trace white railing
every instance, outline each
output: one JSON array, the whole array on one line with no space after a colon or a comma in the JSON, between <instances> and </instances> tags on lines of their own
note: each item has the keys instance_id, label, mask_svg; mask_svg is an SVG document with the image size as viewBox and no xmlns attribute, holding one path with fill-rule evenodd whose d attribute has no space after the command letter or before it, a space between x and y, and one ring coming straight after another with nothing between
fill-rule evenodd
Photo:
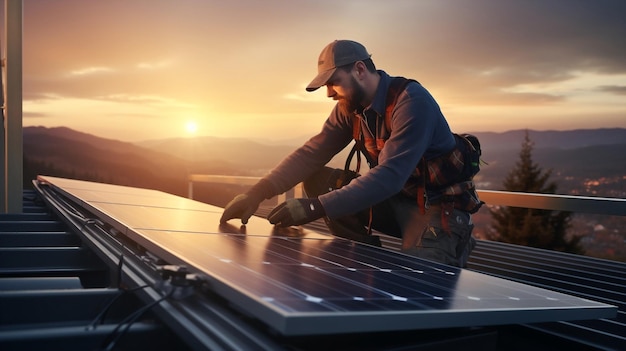
<instances>
[{"instance_id":1,"label":"white railing","mask_svg":"<svg viewBox=\"0 0 626 351\"><path fill-rule=\"evenodd\" d=\"M616 198L596 197L530 193L515 192L484 190L477 190L480 199L488 204L494 205L539 209L575 212L607 215L626 216L626 199Z\"/></svg>"},{"instance_id":2,"label":"white railing","mask_svg":"<svg viewBox=\"0 0 626 351\"><path fill-rule=\"evenodd\" d=\"M260 177L238 176L213 175L191 174L188 179L188 198L193 200L193 182L203 182L223 184L246 185L253 185L261 179ZM302 183L300 183L294 187L294 198L303 197L303 192ZM286 199L286 193L278 195L277 203L283 203Z\"/></svg>"},{"instance_id":3,"label":"white railing","mask_svg":"<svg viewBox=\"0 0 626 351\"><path fill-rule=\"evenodd\" d=\"M595 197L530 193L484 190L478 190L479 197L489 205L495 205L528 208L574 212L609 215L626 216L626 199L617 198ZM188 198L193 199L193 182L206 182L222 184L254 185L261 177L256 177L191 174L188 179ZM294 197L303 197L302 183L300 183L294 189ZM278 203L283 202L286 198L286 194L282 194L278 196Z\"/></svg>"}]
</instances>

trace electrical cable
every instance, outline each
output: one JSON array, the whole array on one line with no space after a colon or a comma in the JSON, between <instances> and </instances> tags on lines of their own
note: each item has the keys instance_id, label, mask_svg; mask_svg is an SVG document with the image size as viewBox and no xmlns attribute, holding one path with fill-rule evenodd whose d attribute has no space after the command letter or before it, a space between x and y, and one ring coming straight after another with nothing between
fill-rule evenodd
<instances>
[{"instance_id":1,"label":"electrical cable","mask_svg":"<svg viewBox=\"0 0 626 351\"><path fill-rule=\"evenodd\" d=\"M121 289L122 275L123 270L124 256L123 251L120 255L120 258L117 267L116 273L116 277L118 289Z\"/></svg>"},{"instance_id":2,"label":"electrical cable","mask_svg":"<svg viewBox=\"0 0 626 351\"><path fill-rule=\"evenodd\" d=\"M103 309L96 317L85 329L88 331L96 329L97 325L102 323L106 315L115 302L119 300L119 298L130 292L132 292L143 289L150 286L148 284L129 289L123 289L121 285L121 281L122 270L124 262L124 256L122 252L117 267L117 277L118 293Z\"/></svg>"},{"instance_id":3,"label":"electrical cable","mask_svg":"<svg viewBox=\"0 0 626 351\"><path fill-rule=\"evenodd\" d=\"M119 300L120 298L128 293L143 289L149 287L149 285L140 286L130 289L118 289L119 293L110 301L94 319L93 321L86 326L85 330L89 331L97 329L97 325L101 324L104 320L106 315L115 302Z\"/></svg>"},{"instance_id":4,"label":"electrical cable","mask_svg":"<svg viewBox=\"0 0 626 351\"><path fill-rule=\"evenodd\" d=\"M127 333L130 328L142 315L150 310L163 301L171 297L175 289L173 289L165 295L149 304L139 309L133 313L128 316L117 325L111 333L107 336L103 342L101 350L106 351L111 351L116 345L119 340ZM121 329L120 333L118 331ZM122 326L124 326L122 330Z\"/></svg>"}]
</instances>

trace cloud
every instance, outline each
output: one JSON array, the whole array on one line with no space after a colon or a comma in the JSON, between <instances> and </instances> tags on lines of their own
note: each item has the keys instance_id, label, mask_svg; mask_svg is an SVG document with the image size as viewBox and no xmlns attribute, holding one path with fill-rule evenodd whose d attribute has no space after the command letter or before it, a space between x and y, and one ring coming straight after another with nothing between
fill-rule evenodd
<instances>
[{"instance_id":1,"label":"cloud","mask_svg":"<svg viewBox=\"0 0 626 351\"><path fill-rule=\"evenodd\" d=\"M38 118L42 118L49 117L49 115L45 113L39 112L22 111L24 112L22 114L24 118L33 119Z\"/></svg>"},{"instance_id":2,"label":"cloud","mask_svg":"<svg viewBox=\"0 0 626 351\"><path fill-rule=\"evenodd\" d=\"M172 64L171 60L162 60L160 61L148 62L144 62L138 63L136 67L143 70L154 70L166 68L172 65Z\"/></svg>"},{"instance_id":3,"label":"cloud","mask_svg":"<svg viewBox=\"0 0 626 351\"><path fill-rule=\"evenodd\" d=\"M93 75L110 73L115 72L115 70L109 67L95 66L97 67L88 67L76 70L71 71L70 74L72 76L89 76Z\"/></svg>"},{"instance_id":4,"label":"cloud","mask_svg":"<svg viewBox=\"0 0 626 351\"><path fill-rule=\"evenodd\" d=\"M175 99L165 97L157 95L151 95L143 94L137 95L125 94L122 93L118 94L112 94L104 96L97 96L93 98L96 100L100 100L105 101L126 103L139 104L161 106L175 107L186 108L191 108L196 107L192 104L188 103Z\"/></svg>"},{"instance_id":5,"label":"cloud","mask_svg":"<svg viewBox=\"0 0 626 351\"><path fill-rule=\"evenodd\" d=\"M622 85L614 85L612 86L606 85L602 86L599 86L597 89L598 91L612 93L618 95L626 95L626 86Z\"/></svg>"},{"instance_id":6,"label":"cloud","mask_svg":"<svg viewBox=\"0 0 626 351\"><path fill-rule=\"evenodd\" d=\"M451 1L441 1L419 14L416 23L423 23L412 30L413 35L403 38L405 48L419 48L413 53L409 53L402 63L415 65L416 78L430 81L458 94L483 95L487 104L499 95L489 95L490 90L493 94L506 90L512 90L521 85L555 84L572 80L574 72L580 75L594 74L608 76L626 72L626 45L622 45L626 34L626 22L622 19L626 10L626 2L602 0L595 2L580 0L504 1L477 0L452 7ZM400 43L394 43L393 47L402 47Z\"/></svg>"}]
</instances>

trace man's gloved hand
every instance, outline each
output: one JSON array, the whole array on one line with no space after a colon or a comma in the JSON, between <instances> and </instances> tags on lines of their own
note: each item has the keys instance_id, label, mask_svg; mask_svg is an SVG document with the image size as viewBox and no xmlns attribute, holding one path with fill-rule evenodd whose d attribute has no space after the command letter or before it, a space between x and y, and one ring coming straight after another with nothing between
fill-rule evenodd
<instances>
[{"instance_id":1,"label":"man's gloved hand","mask_svg":"<svg viewBox=\"0 0 626 351\"><path fill-rule=\"evenodd\" d=\"M282 203L272 210L268 216L268 219L271 224L275 224L282 227L304 224L320 218L326 214L320 202L317 198L300 198L298 199L290 199Z\"/></svg>"},{"instance_id":2,"label":"man's gloved hand","mask_svg":"<svg viewBox=\"0 0 626 351\"><path fill-rule=\"evenodd\" d=\"M232 200L227 204L222 215L220 219L220 223L225 223L229 220L235 218L241 218L242 224L247 224L248 220L255 212L258 208L263 199L245 194L239 194Z\"/></svg>"},{"instance_id":3,"label":"man's gloved hand","mask_svg":"<svg viewBox=\"0 0 626 351\"><path fill-rule=\"evenodd\" d=\"M225 223L229 220L235 218L240 218L242 223L243 224L247 224L249 219L255 212L258 208L261 202L266 198L270 198L274 195L271 186L268 181L262 179L246 193L238 195L227 204L220 219L221 224Z\"/></svg>"}]
</instances>

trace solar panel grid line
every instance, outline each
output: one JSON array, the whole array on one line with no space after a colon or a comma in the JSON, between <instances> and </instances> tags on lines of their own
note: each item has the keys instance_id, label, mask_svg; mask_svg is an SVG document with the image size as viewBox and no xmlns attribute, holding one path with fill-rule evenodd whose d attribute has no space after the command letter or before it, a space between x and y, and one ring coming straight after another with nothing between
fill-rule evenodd
<instances>
[{"instance_id":1,"label":"solar panel grid line","mask_svg":"<svg viewBox=\"0 0 626 351\"><path fill-rule=\"evenodd\" d=\"M90 185L86 182L50 178L45 180L52 183L116 226L125 227L124 234L158 257L174 264L184 264L205 277L211 289L229 301L235 307L266 323L270 327L285 335L305 335L390 330L400 330L519 323L605 317L615 312L615 307L478 273L426 261L392 251L352 242L298 228L277 229L258 217L253 217L246 227L217 224L222 209L167 194L133 188L118 188L112 185Z\"/></svg>"},{"instance_id":2,"label":"solar panel grid line","mask_svg":"<svg viewBox=\"0 0 626 351\"><path fill-rule=\"evenodd\" d=\"M316 310L317 308L318 307L320 306L316 306ZM312 295L314 294L310 294L308 295ZM300 305L300 307L301 307L301 306Z\"/></svg>"},{"instance_id":3,"label":"solar panel grid line","mask_svg":"<svg viewBox=\"0 0 626 351\"><path fill-rule=\"evenodd\" d=\"M346 293L347 288L358 287L362 289L367 289L377 294L380 294L380 298L389 297L398 300L402 300L403 298L388 293L388 292L377 289L373 289L368 285L361 283L349 278L345 275L331 272L333 270L332 266L336 266L335 272L342 271L355 272L357 269L344 265L340 263L327 260L328 259L318 258L325 264L330 264L331 268L325 269L314 264L295 261L294 265L299 265L307 270L299 277L308 277L304 279L310 279L309 276L313 276L311 280L315 281L316 271L318 271L323 274L346 283L347 284L341 286L345 289L330 295L336 297ZM357 291L353 294L348 293L346 297L358 301L364 301L365 297ZM324 286L324 291L336 291L336 289L332 286ZM318 297L310 300L314 302L321 302L325 299ZM278 266L278 269L281 269L280 265L274 265L274 267ZM311 297L312 296L305 293L306 296ZM379 269L375 267L371 267L369 268ZM288 270L291 267L287 267Z\"/></svg>"},{"instance_id":4,"label":"solar panel grid line","mask_svg":"<svg viewBox=\"0 0 626 351\"><path fill-rule=\"evenodd\" d=\"M539 287L556 289L567 294L571 294L595 300L602 299L604 302L620 306L626 307L626 293L624 289L616 290L609 288L602 288L583 282L579 283L575 283L565 280L546 277L528 272L523 266L515 267L501 265L499 260L481 257L479 258L474 258L470 268L481 268L484 272L489 272L495 276L505 276L511 279L519 281L531 281Z\"/></svg>"},{"instance_id":5,"label":"solar panel grid line","mask_svg":"<svg viewBox=\"0 0 626 351\"><path fill-rule=\"evenodd\" d=\"M267 280L268 276L260 273L258 269L253 269L243 264L237 262L236 258L207 250L202 250L203 258L206 260L201 263L196 263L193 261L186 261L194 266L211 266L211 271L213 278L217 278L225 281L228 279L223 276L230 275L236 275L240 276L245 273L248 279L246 280L239 280L237 285L246 289L258 292L261 299L270 301L274 299L267 297L280 289L287 293L303 297L312 295L302 292L292 286L286 285L277 280ZM269 259L261 262L252 262L256 264L266 265L277 261L273 259ZM236 239L236 236L230 235L220 235L227 240L231 240ZM180 250L174 246L170 246L169 248L174 255ZM287 265L291 268L296 267L296 263L287 261ZM277 274L281 272L291 273L289 270L283 271L271 270ZM278 261L284 260L284 258L279 258Z\"/></svg>"},{"instance_id":6,"label":"solar panel grid line","mask_svg":"<svg viewBox=\"0 0 626 351\"><path fill-rule=\"evenodd\" d=\"M615 320L607 319L599 319L595 320L566 322L560 322L564 324L595 331L601 330L603 334L616 338L621 339L626 341L626 338L619 335L623 334L623 331L626 326L625 322L619 322ZM602 324L605 326L598 326Z\"/></svg>"},{"instance_id":7,"label":"solar panel grid line","mask_svg":"<svg viewBox=\"0 0 626 351\"><path fill-rule=\"evenodd\" d=\"M626 338L620 335L624 333L608 333L600 329L594 329L582 324L579 322L568 322L562 321L560 322L547 324L545 323L534 325L525 325L529 328L538 330L544 333L549 333L558 336L571 335L575 335L574 339L579 343L583 345L586 345L593 350L610 350L621 351L626 349Z\"/></svg>"},{"instance_id":8,"label":"solar panel grid line","mask_svg":"<svg viewBox=\"0 0 626 351\"><path fill-rule=\"evenodd\" d=\"M316 281L315 276L316 270L324 272L324 270L314 265L295 260L291 257L272 250L267 250L266 254L282 258L278 261L271 260L261 262L265 265L268 265L268 271L261 275L265 278L271 278L274 272L280 277L288 274L292 274L300 278L313 283ZM313 295L313 292L307 292L297 289L292 286L282 283L277 279L271 280L273 284L283 286L287 290L292 290L296 292L307 300L314 302L321 302L325 299ZM341 268L350 270L350 269L338 263L332 262L324 262L332 265L336 265ZM240 265L254 274L260 273L241 264ZM338 291L330 286L331 290L338 292L332 296L340 296L339 293L346 293L343 291ZM307 274L301 274L300 269L305 269ZM277 241L281 240L280 237L272 240ZM227 263L234 263L230 259ZM290 239L281 239L285 241Z\"/></svg>"},{"instance_id":9,"label":"solar panel grid line","mask_svg":"<svg viewBox=\"0 0 626 351\"><path fill-rule=\"evenodd\" d=\"M625 283L626 279L619 276L615 276L608 274L599 274L585 267L576 268L560 267L554 267L554 262L549 262L538 260L529 263L527 259L520 259L501 253L490 253L482 252L480 260L490 260L495 265L523 268L527 274L539 275L545 278L550 278L556 280L566 280L571 283L582 284L582 286L591 285L599 289L617 291L626 291Z\"/></svg>"},{"instance_id":10,"label":"solar panel grid line","mask_svg":"<svg viewBox=\"0 0 626 351\"><path fill-rule=\"evenodd\" d=\"M315 273L324 273L328 274L329 272L315 265L298 261L289 256L278 253L273 250L267 250L269 256L282 257L278 261L271 259L262 263L267 266L268 270L260 275L265 281L269 281L272 285L284 287L286 290L294 292L312 302L319 302L326 301L329 299L317 297L323 294L348 298L353 298L349 295L345 295L345 291L341 290L336 290L331 286L316 286L316 282L324 279ZM291 279L297 277L302 281L306 281L309 288L316 288L308 292L297 289L292 285L281 284L280 279L270 279L274 277ZM257 270L252 269L243 264L237 264L233 258L217 254L211 254L215 259L223 263L231 265L236 265L252 274L260 274ZM396 297L383 291L378 298L389 297L394 298ZM271 242L278 242L289 239L274 238ZM325 260L321 260L326 264L335 265L335 263ZM353 271L355 270L345 266L340 267L348 271ZM365 288L370 289L370 287L362 284L360 288ZM271 298L272 302L277 299ZM301 269L306 271L301 273ZM228 239L234 239L233 236ZM400 297L395 299L401 300ZM344 287L352 287L348 285Z\"/></svg>"},{"instance_id":11,"label":"solar panel grid line","mask_svg":"<svg viewBox=\"0 0 626 351\"><path fill-rule=\"evenodd\" d=\"M585 262L581 261L580 256L560 252L543 250L538 250L542 254L533 255L533 261L529 263L528 256L528 252L512 250L497 247L487 241L478 241L477 250L481 256L495 256L503 260L503 264L508 261L517 262L521 262L525 264L533 264L548 266L556 272L568 271L586 273L593 276L600 276L604 278L626 281L626 271L624 271L623 264L604 260L596 260L585 256ZM525 248L531 250L534 248Z\"/></svg>"},{"instance_id":12,"label":"solar panel grid line","mask_svg":"<svg viewBox=\"0 0 626 351\"><path fill-rule=\"evenodd\" d=\"M533 259L548 264L555 262L561 267L569 267L576 270L589 270L595 273L600 273L608 271L617 276L626 280L626 272L623 267L623 263L614 261L585 256L582 262L581 256L573 254L530 247L520 247L516 245L499 242L492 242L485 240L479 240L477 247L481 252L507 255L521 259L528 259L529 251L532 252Z\"/></svg>"},{"instance_id":13,"label":"solar panel grid line","mask_svg":"<svg viewBox=\"0 0 626 351\"><path fill-rule=\"evenodd\" d=\"M393 268L382 268L359 259L355 261L359 265L364 265L367 267L371 268L375 271L378 271L393 274L394 270L406 270L410 272L419 273L424 273L424 269L417 269L400 264ZM314 259L320 259L325 262L334 262L325 258L321 252L316 252L315 255L309 255ZM348 270L353 271L357 271L357 269L352 267L357 265L350 265L338 264ZM406 297L395 295L391 295L392 298L403 301L408 299ZM437 271L442 271L446 274L454 275L454 273L436 268ZM439 295L425 294L429 297L436 298L440 298ZM342 244L348 243L348 245L355 245L349 243L346 241L342 241ZM322 269L313 265L309 265L312 267L316 267L316 269ZM335 258L343 258L341 255ZM364 257L371 257L369 254ZM346 281L350 281L347 277ZM339 277L344 278L343 275Z\"/></svg>"},{"instance_id":14,"label":"solar panel grid line","mask_svg":"<svg viewBox=\"0 0 626 351\"><path fill-rule=\"evenodd\" d=\"M364 265L373 269L372 275L380 275L377 273L373 273L376 271L386 273L394 274L394 271L401 270L407 270L408 272L419 273L421 274L424 273L424 269L417 269L410 267L399 265L393 268L382 268L377 266L373 264L368 263L361 260L357 260L358 264ZM397 300L406 301L407 297L392 294L391 297ZM432 298L439 299L441 294L433 295L435 294L425 294L425 295ZM356 268L346 268L352 271L357 271ZM454 273L449 272L445 271L444 274L450 274L454 275ZM436 285L429 282L425 284L436 286ZM392 287L395 283L389 282ZM318 251L317 255L322 255ZM366 257L372 257L367 255ZM312 256L315 257L320 257L318 256Z\"/></svg>"},{"instance_id":15,"label":"solar panel grid line","mask_svg":"<svg viewBox=\"0 0 626 351\"><path fill-rule=\"evenodd\" d=\"M290 324L292 325L290 328L288 324L284 327L287 328L282 331L284 332L288 332L288 331L293 329L293 325L294 324L298 324L293 322L294 319L298 319L299 314L300 315L304 315L301 312L294 314L289 318L293 321ZM327 330L328 333L328 331L337 330L341 331L341 330L346 328L344 323L341 328L337 326ZM271 324L275 325L276 326L281 325L285 322L284 321L278 320ZM304 327L304 329L311 328L309 328L310 326L309 322L305 323L305 325L309 327ZM358 331L364 327L362 325L359 329L355 329L354 331ZM350 316L346 314L344 317L346 318L350 318ZM302 333L302 330L300 330L300 331L296 333ZM310 314L306 314L309 316L313 316ZM295 329L294 332L297 330L299 329ZM309 319L308 317L306 318Z\"/></svg>"},{"instance_id":16,"label":"solar panel grid line","mask_svg":"<svg viewBox=\"0 0 626 351\"><path fill-rule=\"evenodd\" d=\"M360 286L365 289L371 290L377 292L394 300L402 301L406 301L409 299L406 297L392 294L384 290L373 288L369 285L357 280L353 277L339 274L330 270L326 270L313 264L307 264L309 268L312 268L321 271L330 276L336 279L344 282L348 284L348 286L355 284ZM391 272L387 269L382 269L373 265L369 264L365 262L358 262L358 264L363 265L376 271L377 270L381 272ZM357 272L359 271L355 268L341 264L337 264L343 269L352 272ZM352 296L352 299L359 301L364 301L366 297L360 296ZM319 257L320 260L326 263L327 262L333 262L323 258ZM318 257L312 255L312 258L318 258Z\"/></svg>"},{"instance_id":17,"label":"solar panel grid line","mask_svg":"<svg viewBox=\"0 0 626 351\"><path fill-rule=\"evenodd\" d=\"M528 262L529 256L533 256L533 261L544 262L547 264L552 264L556 263L560 269L587 270L591 272L602 274L607 272L614 273L626 280L626 272L624 272L624 264L620 262L610 261L584 256L562 252L528 247L513 249L509 249L510 244L485 240L478 240L475 250L481 254L499 256L506 256L507 254L513 259Z\"/></svg>"},{"instance_id":18,"label":"solar panel grid line","mask_svg":"<svg viewBox=\"0 0 626 351\"><path fill-rule=\"evenodd\" d=\"M403 269L407 269L412 272L424 273L424 270L416 270L415 268L399 266ZM388 269L386 269L381 271L386 271L391 273L398 274L402 275L403 274L401 270L400 271L396 270ZM445 270L441 270L437 268L434 269L436 270L441 271L449 275L456 275L456 273ZM421 281L417 281L420 283L425 284L430 284L430 281L425 282ZM417 279L413 279L409 276L404 276L407 278L411 280L415 280ZM507 298L516 299L513 297L509 297ZM432 279L434 278L429 278ZM467 297L470 298L472 297Z\"/></svg>"}]
</instances>

